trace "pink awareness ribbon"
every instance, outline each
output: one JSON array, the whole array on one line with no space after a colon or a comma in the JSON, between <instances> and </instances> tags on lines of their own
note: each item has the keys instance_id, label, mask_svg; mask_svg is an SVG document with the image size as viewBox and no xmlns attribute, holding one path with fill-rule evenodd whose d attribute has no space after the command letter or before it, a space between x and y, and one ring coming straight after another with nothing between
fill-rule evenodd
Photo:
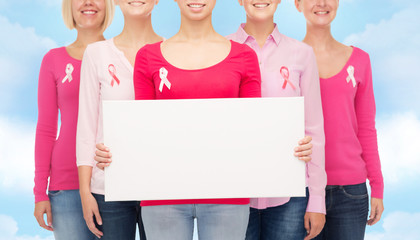
<instances>
[{"instance_id":1,"label":"pink awareness ribbon","mask_svg":"<svg viewBox=\"0 0 420 240\"><path fill-rule=\"evenodd\" d=\"M114 65L112 64L111 63L108 67L108 70L110 74L112 77L111 85L112 87L114 86L114 82L115 82L119 85L120 84L120 80L117 78L116 73L116 69Z\"/></svg>"},{"instance_id":2,"label":"pink awareness ribbon","mask_svg":"<svg viewBox=\"0 0 420 240\"><path fill-rule=\"evenodd\" d=\"M66 76L63 78L62 83L66 83L64 82L68 80L69 83L73 80L72 75L72 74L74 70L74 68L72 64L70 63L69 62L66 66L66 71L65 69Z\"/></svg>"},{"instance_id":3,"label":"pink awareness ribbon","mask_svg":"<svg viewBox=\"0 0 420 240\"><path fill-rule=\"evenodd\" d=\"M296 88L293 84L289 79L289 71L287 67L283 66L282 66L280 70L280 72L284 80L284 82L282 88L283 89L285 89L287 84L288 82L294 91Z\"/></svg>"}]
</instances>

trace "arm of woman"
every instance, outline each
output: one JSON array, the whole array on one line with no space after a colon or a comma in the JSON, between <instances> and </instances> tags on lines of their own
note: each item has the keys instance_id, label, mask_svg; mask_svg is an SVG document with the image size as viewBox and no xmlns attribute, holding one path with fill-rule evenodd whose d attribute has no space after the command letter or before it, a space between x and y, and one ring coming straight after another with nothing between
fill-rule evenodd
<instances>
[{"instance_id":1,"label":"arm of woman","mask_svg":"<svg viewBox=\"0 0 420 240\"><path fill-rule=\"evenodd\" d=\"M239 97L244 98L250 98L254 97L259 98L261 97L261 76L258 59L256 52L246 45L241 45L244 49L242 50L243 58L243 62L242 77L239 92Z\"/></svg>"},{"instance_id":2,"label":"arm of woman","mask_svg":"<svg viewBox=\"0 0 420 240\"><path fill-rule=\"evenodd\" d=\"M57 136L58 108L56 82L52 69L54 65L53 55L50 51L45 56L42 62L39 76L38 91L38 119L36 131L35 148L35 185L33 190L35 197L35 206L34 215L39 225L45 229L52 231L52 219L51 208L48 196L46 193L48 184L48 180L50 173L51 159L53 147ZM44 220L44 214L47 214L47 225Z\"/></svg>"},{"instance_id":3,"label":"arm of woman","mask_svg":"<svg viewBox=\"0 0 420 240\"><path fill-rule=\"evenodd\" d=\"M99 226L102 224L101 219L96 201L91 192L90 187L93 167L95 164L94 158L97 132L99 116L100 92L100 84L97 78L98 74L94 62L90 56L89 45L84 54L81 69L79 97L79 108L76 139L76 153L79 176L79 185L84 217L87 225L92 232L97 236L102 236L102 233L96 227L93 220L94 215Z\"/></svg>"},{"instance_id":4,"label":"arm of woman","mask_svg":"<svg viewBox=\"0 0 420 240\"><path fill-rule=\"evenodd\" d=\"M305 239L312 239L320 233L325 223L325 216L326 212L325 205L325 187L327 182L327 178L325 170L325 145L324 124L320 88L319 75L315 55L312 49L308 47L304 52L303 58L305 68L301 75L301 79L300 83L302 96L304 96L305 116L305 135L312 136L312 160L307 163L307 182L309 190L309 199L305 216L305 227L308 232L308 234Z\"/></svg>"},{"instance_id":5,"label":"arm of woman","mask_svg":"<svg viewBox=\"0 0 420 240\"><path fill-rule=\"evenodd\" d=\"M364 65L365 68L362 77L357 87L357 92L355 98L355 108L358 127L358 138L362 148L362 157L366 164L367 173L371 188L371 193L372 197L371 202L371 210L368 222L369 225L373 225L379 221L384 210L383 199L384 184L381 169L381 165L379 157L377 141L377 135L375 125L375 121L376 109L374 95L373 91L372 74L370 59L368 54L363 52L363 54L359 62Z\"/></svg>"},{"instance_id":6,"label":"arm of woman","mask_svg":"<svg viewBox=\"0 0 420 240\"><path fill-rule=\"evenodd\" d=\"M93 216L96 221L99 225L102 225L102 220L99 211L98 205L95 199L90 190L90 186L92 171L92 167L88 166L79 166L78 168L80 192L84 218L89 230L99 238L103 236L103 233L96 227Z\"/></svg>"},{"instance_id":7,"label":"arm of woman","mask_svg":"<svg viewBox=\"0 0 420 240\"><path fill-rule=\"evenodd\" d=\"M136 56L134 68L134 73L133 80L135 95L135 100L147 100L156 99L155 85L149 69L148 54L148 45L144 46L146 47L141 48L138 52Z\"/></svg>"}]
</instances>

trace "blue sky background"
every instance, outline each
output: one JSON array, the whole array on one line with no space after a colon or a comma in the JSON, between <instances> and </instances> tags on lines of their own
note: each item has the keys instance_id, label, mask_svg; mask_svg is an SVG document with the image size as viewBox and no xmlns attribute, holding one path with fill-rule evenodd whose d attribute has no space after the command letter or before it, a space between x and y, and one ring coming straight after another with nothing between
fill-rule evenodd
<instances>
[{"instance_id":1,"label":"blue sky background","mask_svg":"<svg viewBox=\"0 0 420 240\"><path fill-rule=\"evenodd\" d=\"M369 53L372 61L375 92L377 103L377 123L379 147L385 181L385 212L382 220L376 226L367 228L366 240L409 240L420 239L420 233L416 230L420 219L420 208L418 203L420 196L420 157L418 153L420 130L420 73L420 1L380 0L341 0L338 16L333 25L334 36L340 41L360 47ZM37 107L36 103L38 72L43 55L51 48L66 45L75 40L75 32L65 28L61 16L61 0L24 0L16 1L0 0L0 162L0 240L41 240L52 239L51 233L39 228L33 215L33 197L32 193L34 165L33 161L34 139L37 116ZM214 13L214 24L217 31L223 35L232 34L245 19L245 13L236 0L219 0ZM295 9L292 0L283 0L276 15L275 19L282 33L300 40L305 35L305 19ZM170 0L161 0L153 14L153 24L158 34L168 38L178 31L179 24L179 14L175 3ZM123 22L121 11L117 8L114 22L105 33L106 39L115 36L122 30Z\"/></svg>"}]
</instances>

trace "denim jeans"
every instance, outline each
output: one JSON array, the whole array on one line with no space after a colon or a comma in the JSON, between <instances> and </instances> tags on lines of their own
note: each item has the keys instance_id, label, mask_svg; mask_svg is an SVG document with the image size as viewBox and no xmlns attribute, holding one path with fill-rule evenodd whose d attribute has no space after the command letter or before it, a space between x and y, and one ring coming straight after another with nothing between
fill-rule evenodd
<instances>
[{"instance_id":1,"label":"denim jeans","mask_svg":"<svg viewBox=\"0 0 420 240\"><path fill-rule=\"evenodd\" d=\"M139 203L138 201L122 201L104 202L104 195L93 194L98 204L99 210L102 220L102 225L98 225L96 222L96 227L103 232L103 236L100 240L134 240L136 235L137 213L137 207Z\"/></svg>"},{"instance_id":2,"label":"denim jeans","mask_svg":"<svg viewBox=\"0 0 420 240\"><path fill-rule=\"evenodd\" d=\"M52 214L52 223L54 230L54 236L56 240L92 240L96 237L91 233L86 224L84 219L79 190L60 190L58 191L49 191L48 195L50 199Z\"/></svg>"},{"instance_id":3,"label":"denim jeans","mask_svg":"<svg viewBox=\"0 0 420 240\"><path fill-rule=\"evenodd\" d=\"M137 221L139 232L139 234L140 240L146 240L145 229L144 231L144 226L141 214L141 209L142 209L140 205L140 203L139 201L136 208L137 212Z\"/></svg>"},{"instance_id":4,"label":"denim jeans","mask_svg":"<svg viewBox=\"0 0 420 240\"><path fill-rule=\"evenodd\" d=\"M245 237L249 214L249 205L234 205L212 204L187 204L183 205L172 205L150 206L142 207L142 213L146 234L148 240L189 240L193 239L194 221L195 217L197 221L198 236L199 240L243 240Z\"/></svg>"},{"instance_id":5,"label":"denim jeans","mask_svg":"<svg viewBox=\"0 0 420 240\"><path fill-rule=\"evenodd\" d=\"M369 204L368 201L368 194L365 182L361 184L340 186L326 186L326 209L327 207L326 223L320 235L315 240L326 240L328 239L333 240L339 239L340 240L360 240L364 239L366 225L367 221Z\"/></svg>"},{"instance_id":6,"label":"denim jeans","mask_svg":"<svg viewBox=\"0 0 420 240\"><path fill-rule=\"evenodd\" d=\"M304 227L304 214L305 216L308 201L308 197L296 197L292 197L288 203L278 206L260 210L253 208L250 209L249 223L246 235L246 240L302 240L307 235L306 230ZM308 196L308 189L307 191L307 196Z\"/></svg>"}]
</instances>

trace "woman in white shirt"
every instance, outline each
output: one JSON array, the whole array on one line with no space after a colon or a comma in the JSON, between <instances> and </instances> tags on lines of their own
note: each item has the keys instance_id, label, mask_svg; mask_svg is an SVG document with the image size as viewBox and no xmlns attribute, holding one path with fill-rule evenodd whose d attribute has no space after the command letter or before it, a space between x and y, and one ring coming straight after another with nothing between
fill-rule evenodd
<instances>
[{"instance_id":1,"label":"woman in white shirt","mask_svg":"<svg viewBox=\"0 0 420 240\"><path fill-rule=\"evenodd\" d=\"M141 2L125 0L114 0L120 7L124 16L124 27L122 33L114 38L93 44L88 46L84 55L81 71L78 126L76 141L76 150L80 184L80 189L84 215L88 227L96 236L102 239L135 239L136 223L138 216L139 203L135 201L129 202L104 202L104 172L96 167L93 157L95 153L95 145L103 141L101 100L134 100L133 75L134 60L138 50L144 45L164 40L154 32L151 21L151 13L158 0L145 0Z\"/></svg>"}]
</instances>

